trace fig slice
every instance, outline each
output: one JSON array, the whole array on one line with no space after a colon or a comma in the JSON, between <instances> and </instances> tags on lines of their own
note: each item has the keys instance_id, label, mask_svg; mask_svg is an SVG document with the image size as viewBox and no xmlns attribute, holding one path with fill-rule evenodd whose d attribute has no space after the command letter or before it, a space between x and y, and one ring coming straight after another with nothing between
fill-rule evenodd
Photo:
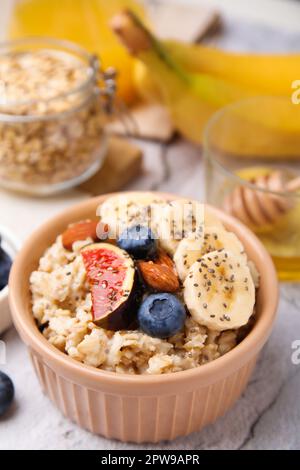
<instances>
[{"instance_id":1,"label":"fig slice","mask_svg":"<svg viewBox=\"0 0 300 470\"><path fill-rule=\"evenodd\" d=\"M135 319L137 311L138 301L137 276L133 261L128 253L116 246L105 243L95 243L85 247L81 252L89 283L91 288L93 321L99 326L111 330L128 329Z\"/></svg>"}]
</instances>

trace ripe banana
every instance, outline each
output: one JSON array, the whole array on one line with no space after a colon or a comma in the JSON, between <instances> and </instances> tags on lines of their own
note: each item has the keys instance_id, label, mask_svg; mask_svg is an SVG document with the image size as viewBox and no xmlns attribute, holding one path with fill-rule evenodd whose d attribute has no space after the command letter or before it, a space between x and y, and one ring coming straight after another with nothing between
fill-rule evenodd
<instances>
[{"instance_id":1,"label":"ripe banana","mask_svg":"<svg viewBox=\"0 0 300 470\"><path fill-rule=\"evenodd\" d=\"M156 226L154 230L159 234L159 243L162 249L166 251L169 255L173 256L182 238L188 236L191 232L193 236L200 239L204 226L211 225L219 227L223 227L223 226L219 219L210 211L208 207L194 200L183 199L179 199L170 202L170 203L163 206L160 211L157 211Z\"/></svg>"},{"instance_id":2,"label":"ripe banana","mask_svg":"<svg viewBox=\"0 0 300 470\"><path fill-rule=\"evenodd\" d=\"M163 103L163 97L158 84L152 74L144 63L139 60L136 60L134 65L133 72L133 78L138 96L145 102L154 103Z\"/></svg>"},{"instance_id":3,"label":"ripe banana","mask_svg":"<svg viewBox=\"0 0 300 470\"><path fill-rule=\"evenodd\" d=\"M262 94L270 95L291 96L291 86L293 81L300 76L300 54L265 54L243 53L230 52L200 44L190 44L178 41L164 40L162 43L169 55L185 70L192 73L206 73L229 81L229 82L256 90ZM159 90L149 72L148 68L140 62L136 62L134 72L134 79L138 92L144 97L149 100L157 100L159 97Z\"/></svg>"},{"instance_id":4,"label":"ripe banana","mask_svg":"<svg viewBox=\"0 0 300 470\"><path fill-rule=\"evenodd\" d=\"M249 106L242 110L238 110L234 115L234 136L225 137L222 150L243 155L248 155L244 140L246 130L257 138L258 144L254 150L250 148L251 156L258 155L258 152L265 151L263 144L268 143L269 151L260 155L275 157L281 156L288 142L292 142L286 155L299 158L300 130L300 106L293 105L289 96L291 84L287 85L289 80L295 80L300 72L297 56L289 56L287 60L289 65L284 73L281 69L286 64L283 56L276 59L276 71L280 68L279 76L276 80L277 86L272 86L270 78L275 69L269 70L266 58L258 58L261 72L255 62L257 55L250 60L249 70L246 70L247 59L245 59L238 70L239 56L231 57L231 65L223 66L207 67L208 73L205 69L201 70L191 71L191 66L187 67L194 59L192 53L184 53L186 49L168 45L154 37L134 14L129 11L125 11L114 18L112 22L112 28L130 52L146 65L148 73L152 76L159 90L158 97L168 108L177 129L187 138L197 143L201 143L203 138L202 131L209 117L219 108L242 99L273 93L279 95L284 91L286 102L282 103L269 103L267 111L263 110L263 105L254 104L253 109ZM274 135L278 135L276 145L272 145ZM233 82L230 70L238 77ZM238 134L242 135L241 142L237 140ZM222 58L222 64L227 56L225 52ZM212 55L218 57L218 52L214 51ZM265 137L266 129L270 138ZM283 77L280 86L281 73ZM208 51L206 57L208 63Z\"/></svg>"},{"instance_id":5,"label":"ripe banana","mask_svg":"<svg viewBox=\"0 0 300 470\"><path fill-rule=\"evenodd\" d=\"M198 238L183 238L178 245L174 256L174 260L178 274L183 282L186 278L192 265L204 255L213 251L224 249L231 252L237 257L246 257L243 246L234 233L228 231L221 227L205 226L203 235Z\"/></svg>"},{"instance_id":6,"label":"ripe banana","mask_svg":"<svg viewBox=\"0 0 300 470\"><path fill-rule=\"evenodd\" d=\"M249 268L245 259L235 255L229 251L222 250L221 252L217 251L212 252L203 256L200 261L196 261L192 266L184 283L184 299L191 315L196 322L213 330L220 331L238 328L246 324L253 312L255 300L255 289Z\"/></svg>"},{"instance_id":7,"label":"ripe banana","mask_svg":"<svg viewBox=\"0 0 300 470\"><path fill-rule=\"evenodd\" d=\"M254 95L254 91L243 87L233 86L230 82L205 74L195 74L185 71L173 58L164 47L163 43L156 39L145 27L133 12L126 10L113 18L111 25L114 31L130 52L147 65L157 83L163 98L164 103L168 106L176 126L186 137L197 142L201 142L201 131L209 116L217 109L233 101Z\"/></svg>"}]
</instances>

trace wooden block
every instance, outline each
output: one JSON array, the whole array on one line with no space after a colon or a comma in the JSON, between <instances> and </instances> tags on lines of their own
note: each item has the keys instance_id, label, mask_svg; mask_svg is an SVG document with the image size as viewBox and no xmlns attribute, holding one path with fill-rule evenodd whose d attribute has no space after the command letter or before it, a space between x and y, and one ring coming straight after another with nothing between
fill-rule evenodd
<instances>
[{"instance_id":1,"label":"wooden block","mask_svg":"<svg viewBox=\"0 0 300 470\"><path fill-rule=\"evenodd\" d=\"M123 138L111 137L109 141L107 156L101 169L91 178L86 182L80 185L80 189L94 196L118 190L125 186L128 183L140 172L142 165L142 152L140 148Z\"/></svg>"},{"instance_id":2,"label":"wooden block","mask_svg":"<svg viewBox=\"0 0 300 470\"><path fill-rule=\"evenodd\" d=\"M155 104L150 104L140 104L130 110L131 117L135 124L135 126L125 130L124 124L120 120L116 120L108 124L107 128L111 132L120 135L129 135L133 137L151 140L157 140L161 142L168 142L173 137L175 130L167 109L163 106Z\"/></svg>"}]
</instances>

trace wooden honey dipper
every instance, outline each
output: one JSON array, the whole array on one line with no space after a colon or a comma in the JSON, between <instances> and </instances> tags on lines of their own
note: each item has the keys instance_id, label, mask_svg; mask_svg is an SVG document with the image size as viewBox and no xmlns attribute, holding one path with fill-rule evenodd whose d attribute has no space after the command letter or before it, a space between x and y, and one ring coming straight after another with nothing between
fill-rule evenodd
<instances>
[{"instance_id":1,"label":"wooden honey dipper","mask_svg":"<svg viewBox=\"0 0 300 470\"><path fill-rule=\"evenodd\" d=\"M226 212L234 216L247 225L258 227L269 224L273 224L283 215L292 208L293 204L291 198L264 192L244 186L237 186L225 199L223 206ZM250 182L260 188L274 192L287 192L292 193L300 189L300 177L297 177L285 184L283 180L282 174L279 170L272 173L253 178Z\"/></svg>"}]
</instances>

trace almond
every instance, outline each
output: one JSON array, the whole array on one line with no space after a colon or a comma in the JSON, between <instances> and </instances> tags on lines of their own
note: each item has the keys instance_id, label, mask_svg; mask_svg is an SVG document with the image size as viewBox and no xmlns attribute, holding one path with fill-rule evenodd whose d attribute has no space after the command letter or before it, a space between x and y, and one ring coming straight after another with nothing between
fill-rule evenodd
<instances>
[{"instance_id":1,"label":"almond","mask_svg":"<svg viewBox=\"0 0 300 470\"><path fill-rule=\"evenodd\" d=\"M173 269L176 274L176 270L175 265L172 260L168 254L161 250L158 252L158 256L155 262L157 264L166 266Z\"/></svg>"},{"instance_id":2,"label":"almond","mask_svg":"<svg viewBox=\"0 0 300 470\"><path fill-rule=\"evenodd\" d=\"M97 220L90 220L88 221L84 221L76 223L71 225L63 232L62 237L62 243L65 249L72 250L73 243L80 240L84 240L91 237L94 241L98 241L97 230L99 234L99 224L100 226L100 231L108 232L108 226L103 224Z\"/></svg>"},{"instance_id":3,"label":"almond","mask_svg":"<svg viewBox=\"0 0 300 470\"><path fill-rule=\"evenodd\" d=\"M139 268L144 280L149 286L158 291L165 292L176 292L180 286L178 277L176 272L174 266L173 262L169 256L163 252L160 252L156 261L141 261L137 264Z\"/></svg>"}]
</instances>

